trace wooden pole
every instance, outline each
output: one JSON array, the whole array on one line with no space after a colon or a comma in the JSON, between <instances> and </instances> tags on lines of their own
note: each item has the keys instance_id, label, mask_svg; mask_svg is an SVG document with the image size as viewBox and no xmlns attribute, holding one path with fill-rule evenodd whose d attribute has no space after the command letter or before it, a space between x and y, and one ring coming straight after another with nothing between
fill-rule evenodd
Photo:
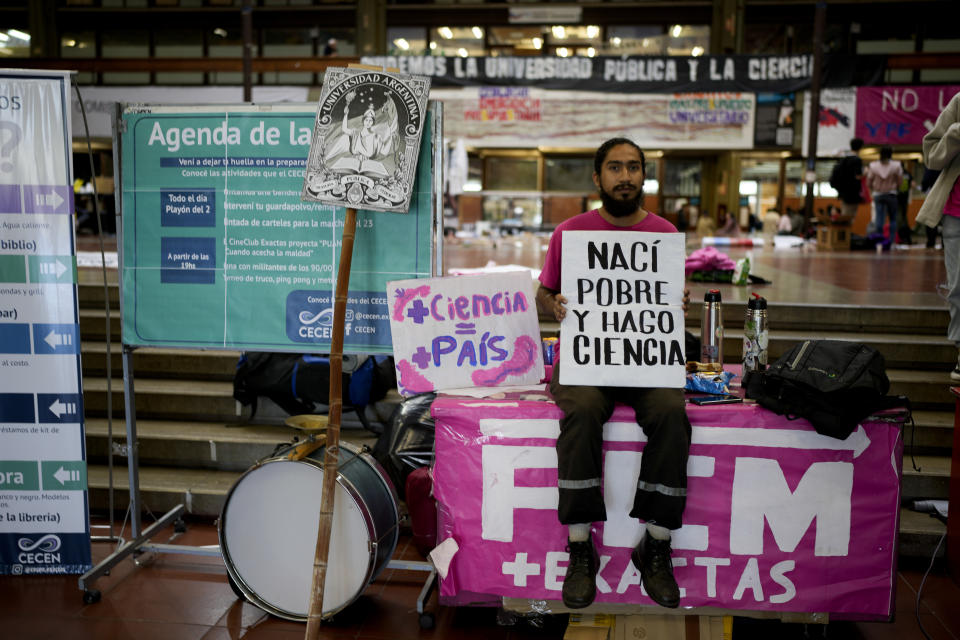
<instances>
[{"instance_id":1,"label":"wooden pole","mask_svg":"<svg viewBox=\"0 0 960 640\"><path fill-rule=\"evenodd\" d=\"M349 280L356 223L356 209L347 208L342 237L341 252L336 284L333 325L330 356L330 382L328 422L323 469L324 473L316 548L315 553L309 612L307 621L306 640L316 640L319 636L323 612L323 599L333 519L339 443L342 409L342 365L344 330Z\"/></svg>"}]
</instances>

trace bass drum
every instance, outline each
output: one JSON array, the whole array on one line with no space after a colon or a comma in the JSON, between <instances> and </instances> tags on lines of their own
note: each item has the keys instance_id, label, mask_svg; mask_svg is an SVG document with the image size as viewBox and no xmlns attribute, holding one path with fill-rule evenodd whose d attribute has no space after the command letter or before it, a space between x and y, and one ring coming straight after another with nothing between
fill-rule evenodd
<instances>
[{"instance_id":1,"label":"bass drum","mask_svg":"<svg viewBox=\"0 0 960 640\"><path fill-rule=\"evenodd\" d=\"M289 620L304 621L308 618L324 471L322 465L325 446L299 461L286 460L283 454L263 461L247 471L230 489L218 525L220 547L229 577L249 601L269 613ZM349 443L340 443L339 448L336 493L323 602L323 616L333 615L354 601L385 567L396 547L398 538L398 507L395 489L373 457Z\"/></svg>"}]
</instances>

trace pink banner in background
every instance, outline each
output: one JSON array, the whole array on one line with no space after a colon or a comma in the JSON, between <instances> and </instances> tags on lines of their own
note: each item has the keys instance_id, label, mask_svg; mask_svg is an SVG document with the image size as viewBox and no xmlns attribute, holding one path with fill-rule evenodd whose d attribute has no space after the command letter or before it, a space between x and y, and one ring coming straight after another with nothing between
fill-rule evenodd
<instances>
[{"instance_id":1,"label":"pink banner in background","mask_svg":"<svg viewBox=\"0 0 960 640\"><path fill-rule=\"evenodd\" d=\"M789 421L753 404L687 408L693 427L685 526L674 534L674 565L684 607L712 606L732 609L830 613L836 617L883 618L890 614L894 584L902 445L898 422L870 421L844 441L818 435L805 420ZM543 393L503 400L440 398L433 403L436 431L435 494L440 507L440 541L452 536L460 547L440 588L444 597L469 592L538 600L559 600L567 561L565 528L557 521L557 478L555 444L561 412ZM594 536L601 558L597 602L652 604L642 590L629 554L643 532L638 522L628 517L645 438L628 408L619 405L604 432L604 470L608 522L595 524Z\"/></svg>"},{"instance_id":2,"label":"pink banner in background","mask_svg":"<svg viewBox=\"0 0 960 640\"><path fill-rule=\"evenodd\" d=\"M907 86L861 87L857 89L856 99L857 103L856 136L863 139L866 144L920 145L924 136L933 126L938 116L949 101L960 89L959 85L943 85L939 86Z\"/></svg>"}]
</instances>

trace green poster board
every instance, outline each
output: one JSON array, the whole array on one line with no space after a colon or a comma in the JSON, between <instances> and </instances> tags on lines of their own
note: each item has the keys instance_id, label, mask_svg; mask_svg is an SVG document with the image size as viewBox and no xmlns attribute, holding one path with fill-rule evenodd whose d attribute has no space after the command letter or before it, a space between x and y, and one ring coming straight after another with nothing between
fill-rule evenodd
<instances>
[{"instance_id":1,"label":"green poster board","mask_svg":"<svg viewBox=\"0 0 960 640\"><path fill-rule=\"evenodd\" d=\"M345 210L299 199L317 106L284 104L274 106L138 107L125 109L120 128L123 240L123 343L128 345L303 352L328 352L333 322L333 298ZM433 143L437 138L438 112L431 107L421 145L412 202L409 213L358 211L344 338L344 353L392 353L386 293L387 281L434 276L438 217L434 214Z\"/></svg>"}]
</instances>

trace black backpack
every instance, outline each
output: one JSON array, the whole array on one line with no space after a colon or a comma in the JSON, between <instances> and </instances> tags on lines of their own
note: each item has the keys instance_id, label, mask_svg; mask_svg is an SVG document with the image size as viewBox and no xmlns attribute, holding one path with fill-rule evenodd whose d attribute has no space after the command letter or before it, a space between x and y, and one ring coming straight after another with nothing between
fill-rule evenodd
<instances>
[{"instance_id":1,"label":"black backpack","mask_svg":"<svg viewBox=\"0 0 960 640\"><path fill-rule=\"evenodd\" d=\"M807 340L791 348L764 372L747 372L743 382L746 397L754 399L762 406L791 419L802 417L810 421L818 433L844 440L863 419L880 409L908 404L904 398L886 398L890 385L885 369L884 357L877 350L859 343L829 340Z\"/></svg>"},{"instance_id":2,"label":"black backpack","mask_svg":"<svg viewBox=\"0 0 960 640\"><path fill-rule=\"evenodd\" d=\"M234 380L233 397L244 405L252 405L252 416L256 413L257 398L261 396L268 397L290 415L314 413L315 404L329 405L330 368L328 357L324 356L278 353L248 352L242 355L237 364ZM368 357L354 372L342 374L342 399L344 404L359 408L380 400L384 397L389 389L396 386L395 369L392 357Z\"/></svg>"}]
</instances>

